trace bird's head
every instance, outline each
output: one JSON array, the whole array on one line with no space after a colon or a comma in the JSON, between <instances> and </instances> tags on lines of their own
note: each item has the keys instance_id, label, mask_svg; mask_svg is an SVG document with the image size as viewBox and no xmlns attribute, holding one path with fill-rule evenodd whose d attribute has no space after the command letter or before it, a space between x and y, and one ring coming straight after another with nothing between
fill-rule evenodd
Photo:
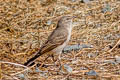
<instances>
[{"instance_id":1,"label":"bird's head","mask_svg":"<svg viewBox=\"0 0 120 80\"><path fill-rule=\"evenodd\" d=\"M58 21L58 26L68 27L72 27L72 23L73 17L71 16L62 16Z\"/></svg>"}]
</instances>

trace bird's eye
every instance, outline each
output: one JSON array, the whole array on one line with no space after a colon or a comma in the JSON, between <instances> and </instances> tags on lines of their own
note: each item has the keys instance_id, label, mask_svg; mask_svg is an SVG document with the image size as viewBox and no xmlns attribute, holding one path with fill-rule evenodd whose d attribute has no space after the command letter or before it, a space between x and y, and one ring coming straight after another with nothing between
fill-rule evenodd
<instances>
[{"instance_id":1,"label":"bird's eye","mask_svg":"<svg viewBox=\"0 0 120 80\"><path fill-rule=\"evenodd\" d=\"M71 19L69 18L65 19L67 20Z\"/></svg>"}]
</instances>

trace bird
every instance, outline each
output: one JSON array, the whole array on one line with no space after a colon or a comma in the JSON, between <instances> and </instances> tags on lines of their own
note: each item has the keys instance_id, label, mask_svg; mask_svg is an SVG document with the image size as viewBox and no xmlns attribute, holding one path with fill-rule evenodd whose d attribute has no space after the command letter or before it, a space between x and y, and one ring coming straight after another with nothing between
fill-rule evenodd
<instances>
[{"instance_id":1,"label":"bird","mask_svg":"<svg viewBox=\"0 0 120 80\"><path fill-rule=\"evenodd\" d=\"M74 16L71 16L68 15L60 17L60 19L59 19L56 27L53 31L48 37L48 38L44 44L43 42L43 44L40 48L38 52L36 52L34 56L24 63L24 66L30 66L34 64L35 64L35 60L41 56L47 54L45 55L51 56L55 54L59 54L58 59L60 60L61 55L62 51L64 48L68 43L71 37L71 31L72 33L73 24L72 26Z\"/></svg>"}]
</instances>

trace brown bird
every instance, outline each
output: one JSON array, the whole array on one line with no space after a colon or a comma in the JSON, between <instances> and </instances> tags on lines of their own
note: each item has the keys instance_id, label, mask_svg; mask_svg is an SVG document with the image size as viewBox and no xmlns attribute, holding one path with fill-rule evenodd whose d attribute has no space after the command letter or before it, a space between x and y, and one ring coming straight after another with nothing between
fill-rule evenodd
<instances>
[{"instance_id":1,"label":"brown bird","mask_svg":"<svg viewBox=\"0 0 120 80\"><path fill-rule=\"evenodd\" d=\"M59 54L59 61L60 59L60 54L61 54L63 49L67 44L69 41L71 36L72 26L72 19L75 17L69 16L64 16L60 18L57 24L57 26L48 38L46 42L44 43L40 49L34 56L35 57L30 58L27 62L24 63L25 66L29 66L33 65L35 60L42 55L47 54L49 56L50 56L57 53Z\"/></svg>"}]
</instances>

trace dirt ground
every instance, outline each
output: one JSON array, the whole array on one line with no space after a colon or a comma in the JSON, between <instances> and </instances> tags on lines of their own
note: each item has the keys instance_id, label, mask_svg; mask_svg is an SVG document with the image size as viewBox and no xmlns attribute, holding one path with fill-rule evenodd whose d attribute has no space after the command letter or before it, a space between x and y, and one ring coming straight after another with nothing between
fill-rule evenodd
<instances>
[{"instance_id":1,"label":"dirt ground","mask_svg":"<svg viewBox=\"0 0 120 80\"><path fill-rule=\"evenodd\" d=\"M120 80L120 0L64 0L0 0L0 76L1 80ZM38 67L40 68L33 67L27 68L21 65L35 54L34 53L38 51L40 47L45 41L50 34L56 26L57 22L56 18L66 15L76 16L73 23L74 29L73 27L71 39L68 45L78 45L76 44L85 45L89 45L93 47L84 48L77 50L73 50L62 54L61 60L62 66L59 70L59 65L55 65L51 58L44 62L44 63L49 66L45 67ZM46 55L37 59L36 63L42 62L46 57Z\"/></svg>"}]
</instances>

